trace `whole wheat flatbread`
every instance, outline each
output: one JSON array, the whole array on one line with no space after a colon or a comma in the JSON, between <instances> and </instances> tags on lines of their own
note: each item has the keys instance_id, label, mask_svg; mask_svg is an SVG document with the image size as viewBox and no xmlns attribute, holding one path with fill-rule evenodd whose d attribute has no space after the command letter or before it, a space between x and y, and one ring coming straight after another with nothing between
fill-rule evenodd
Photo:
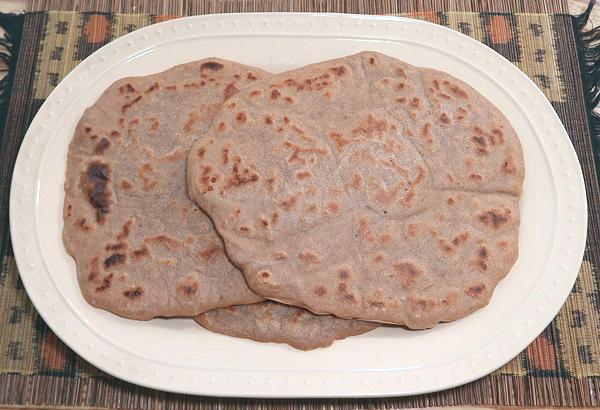
<instances>
[{"instance_id":1,"label":"whole wheat flatbread","mask_svg":"<svg viewBox=\"0 0 600 410\"><path fill-rule=\"evenodd\" d=\"M185 157L193 141L207 129L214 115L226 99L247 85L266 75L262 70L219 59L211 58L177 66L159 74L119 80L107 89L93 106L86 110L78 124L69 148L65 189L63 241L67 250L76 260L78 281L84 298L92 305L132 319L148 319L158 316L194 316L209 309L236 304L253 303L262 299L249 289L242 275L226 258L221 241L208 217L187 197L185 183Z\"/></svg>"},{"instance_id":2,"label":"whole wheat flatbread","mask_svg":"<svg viewBox=\"0 0 600 410\"><path fill-rule=\"evenodd\" d=\"M497 283L507 274L518 255L519 200L524 174L524 164L520 142L507 118L489 101L466 84L442 72L415 67L381 54L368 52L324 62L258 81L232 98L217 115L211 128L191 149L188 158L188 190L195 201L211 217L224 241L229 258L242 269L251 288L264 297L342 317L404 324L412 328L428 328L441 321L456 320L487 304Z\"/></svg>"},{"instance_id":3,"label":"whole wheat flatbread","mask_svg":"<svg viewBox=\"0 0 600 410\"><path fill-rule=\"evenodd\" d=\"M208 330L226 335L263 342L285 343L297 349L308 350L330 346L334 341L368 332L378 327L377 323L353 320L340 319L331 315L316 315L306 310L270 301L264 301L258 303L217 309L206 312L197 317L196 321Z\"/></svg>"}]
</instances>

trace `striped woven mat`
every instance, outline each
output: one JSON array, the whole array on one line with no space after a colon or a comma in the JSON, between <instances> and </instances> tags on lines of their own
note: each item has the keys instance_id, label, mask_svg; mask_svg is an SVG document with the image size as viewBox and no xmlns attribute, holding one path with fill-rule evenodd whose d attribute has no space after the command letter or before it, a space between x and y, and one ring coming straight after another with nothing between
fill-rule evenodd
<instances>
[{"instance_id":1,"label":"striped woven mat","mask_svg":"<svg viewBox=\"0 0 600 410\"><path fill-rule=\"evenodd\" d=\"M597 270L600 265L600 195L596 165L598 139L590 108L598 102L599 50L592 46L598 33L580 34L585 18L576 19L568 15L566 1L466 0L231 0L213 1L40 0L32 2L31 11L18 20L23 28L13 30L13 40L21 44L13 48L13 72L3 88L8 111L0 150L0 256L2 260L0 275L0 405L132 408L201 408L229 406L256 408L272 405L282 408L337 406L347 408L458 405L579 406L600 406L600 279ZM11 248L8 227L8 193L14 161L28 125L43 102L66 74L90 54L111 40L140 27L184 15L241 11L318 11L376 14L397 14L426 20L452 28L488 45L510 60L531 78L547 96L563 121L580 159L587 188L590 213L588 243L578 280L567 302L556 318L530 346L512 361L492 374L468 385L437 393L413 397L380 399L338 399L293 401L279 400L273 401L183 396L150 390L120 381L92 367L70 350L48 329L31 304L21 284Z\"/></svg>"}]
</instances>

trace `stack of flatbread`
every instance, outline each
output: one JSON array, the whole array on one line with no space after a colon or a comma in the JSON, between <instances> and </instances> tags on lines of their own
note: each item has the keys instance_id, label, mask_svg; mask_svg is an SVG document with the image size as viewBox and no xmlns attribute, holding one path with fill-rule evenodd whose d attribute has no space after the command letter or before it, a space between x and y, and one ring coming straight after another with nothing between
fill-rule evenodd
<instances>
[{"instance_id":1,"label":"stack of flatbread","mask_svg":"<svg viewBox=\"0 0 600 410\"><path fill-rule=\"evenodd\" d=\"M80 288L86 302L129 319L145 320L157 317L193 317L200 325L214 332L266 342L286 343L303 351L329 345L335 340L367 332L384 323L422 329L464 317L487 304L497 283L508 273L518 255L519 200L525 168L519 139L503 113L470 86L442 72L417 67L378 53L365 52L275 75L256 68L214 58L183 64L158 74L121 79L108 88L82 116L69 148L65 191L63 239L68 252L75 258Z\"/></svg>"}]
</instances>

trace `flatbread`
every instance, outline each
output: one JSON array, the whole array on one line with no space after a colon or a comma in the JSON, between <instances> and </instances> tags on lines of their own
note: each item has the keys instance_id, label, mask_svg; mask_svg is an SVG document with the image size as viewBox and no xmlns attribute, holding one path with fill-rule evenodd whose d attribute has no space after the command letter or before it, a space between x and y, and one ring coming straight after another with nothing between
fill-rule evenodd
<instances>
[{"instance_id":1,"label":"flatbread","mask_svg":"<svg viewBox=\"0 0 600 410\"><path fill-rule=\"evenodd\" d=\"M253 303L262 299L249 289L242 275L226 258L221 241L208 217L187 197L185 183L185 159L192 142L207 129L214 115L226 99L247 85L266 75L262 70L215 58L211 58L177 66L159 74L121 79L109 87L92 107L86 110L76 128L68 153L65 189L63 241L67 250L76 260L78 281L84 298L92 305L131 319L148 319L158 316L195 316L209 309L236 304Z\"/></svg>"},{"instance_id":2,"label":"flatbread","mask_svg":"<svg viewBox=\"0 0 600 410\"><path fill-rule=\"evenodd\" d=\"M378 327L377 323L353 320L340 319L331 315L316 315L304 309L285 305L270 300L258 303L239 306L233 306L212 310L199 315L195 320L201 325L211 331L235 337L249 339L260 342L284 343L301 350L310 350L330 346L334 341L368 332Z\"/></svg>"},{"instance_id":3,"label":"flatbread","mask_svg":"<svg viewBox=\"0 0 600 410\"><path fill-rule=\"evenodd\" d=\"M241 268L251 288L264 297L343 318L353 318L401 324L418 329L461 318L487 304L497 283L508 273L518 256L519 199L524 175L524 163L520 142L508 120L494 105L468 85L445 73L413 66L378 53L366 52L344 58L324 62L258 81L235 96L217 116L208 132L194 144L188 157L188 189L192 197L211 218L224 241L229 258Z\"/></svg>"}]
</instances>

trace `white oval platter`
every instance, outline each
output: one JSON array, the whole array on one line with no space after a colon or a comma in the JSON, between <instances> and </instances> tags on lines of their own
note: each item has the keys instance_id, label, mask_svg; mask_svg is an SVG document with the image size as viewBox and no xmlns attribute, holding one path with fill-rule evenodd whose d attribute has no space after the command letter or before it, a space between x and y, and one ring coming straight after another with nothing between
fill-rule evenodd
<instances>
[{"instance_id":1,"label":"white oval platter","mask_svg":"<svg viewBox=\"0 0 600 410\"><path fill-rule=\"evenodd\" d=\"M67 75L44 103L29 128L18 157L12 181L10 219L14 251L23 282L34 305L51 329L71 348L90 363L118 378L152 388L199 395L276 397L384 396L417 394L449 388L480 378L506 363L526 347L553 319L569 294L580 267L586 238L587 208L581 168L565 129L547 99L529 78L492 49L457 32L431 23L402 18L354 15L277 13L213 15L183 18L152 25L123 36L96 51ZM379 51L417 65L443 70L469 83L506 113L521 139L526 162L526 176L521 204L520 257L505 280L500 283L489 305L467 318L423 331L386 328L335 343L332 347L304 353L283 345L263 344L209 333L190 320L178 319L141 322L126 320L85 304L75 278L75 264L62 247L62 210L66 152L75 126L85 108L93 104L103 90L120 77L158 72L174 65L214 55L277 72L364 50Z\"/></svg>"}]
</instances>

